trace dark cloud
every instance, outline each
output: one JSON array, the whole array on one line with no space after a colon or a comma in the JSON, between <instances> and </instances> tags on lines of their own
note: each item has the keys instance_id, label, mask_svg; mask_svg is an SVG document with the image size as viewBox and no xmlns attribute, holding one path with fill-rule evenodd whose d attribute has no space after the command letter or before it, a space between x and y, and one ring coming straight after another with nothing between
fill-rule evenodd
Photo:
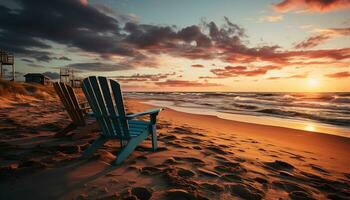
<instances>
[{"instance_id":1,"label":"dark cloud","mask_svg":"<svg viewBox=\"0 0 350 200\"><path fill-rule=\"evenodd\" d=\"M93 62L95 63L76 63L68 65L71 68L84 71L96 71L98 72L113 71L128 70L133 68L133 66L127 65L113 64L97 62Z\"/></svg>"},{"instance_id":2,"label":"dark cloud","mask_svg":"<svg viewBox=\"0 0 350 200\"><path fill-rule=\"evenodd\" d=\"M276 11L285 12L293 10L299 10L311 12L325 12L342 9L349 9L350 7L350 1L348 0L283 0L283 1L277 4L273 5L273 6Z\"/></svg>"},{"instance_id":3,"label":"dark cloud","mask_svg":"<svg viewBox=\"0 0 350 200\"><path fill-rule=\"evenodd\" d=\"M199 27L195 25L186 27L178 31L175 30L174 27L166 26L159 26L142 24L138 24L129 22L125 24L124 29L128 34L125 39L124 42L135 46L142 49L147 49L151 52L155 53L159 53L164 52L170 49L174 51L178 50L180 47L179 43L181 42L185 45L191 45L192 42L196 42L194 46L199 48L211 46L211 39L202 32Z\"/></svg>"},{"instance_id":4,"label":"dark cloud","mask_svg":"<svg viewBox=\"0 0 350 200\"><path fill-rule=\"evenodd\" d=\"M318 36L313 36L306 39L306 40L299 43L295 45L295 48L299 49L310 48L317 46L330 38L330 36L326 35L316 35Z\"/></svg>"},{"instance_id":5,"label":"dark cloud","mask_svg":"<svg viewBox=\"0 0 350 200\"><path fill-rule=\"evenodd\" d=\"M150 81L154 82L159 81L163 79L165 79L171 76L175 76L177 74L174 72L172 73L167 73L149 74L136 74L128 76L116 76L108 77L114 79L115 79L122 82L143 82Z\"/></svg>"},{"instance_id":6,"label":"dark cloud","mask_svg":"<svg viewBox=\"0 0 350 200\"><path fill-rule=\"evenodd\" d=\"M195 65L191 65L191 67L198 68L204 68L204 66L200 64L193 64Z\"/></svg>"},{"instance_id":7,"label":"dark cloud","mask_svg":"<svg viewBox=\"0 0 350 200\"><path fill-rule=\"evenodd\" d=\"M220 84L204 82L193 81L179 80L174 80L168 79L168 80L161 82L156 82L155 84L159 86L172 87L208 87L223 86Z\"/></svg>"},{"instance_id":8,"label":"dark cloud","mask_svg":"<svg viewBox=\"0 0 350 200\"><path fill-rule=\"evenodd\" d=\"M334 28L330 29L325 29L321 30L322 33L318 35L312 36L299 43L295 45L295 48L300 49L310 48L318 46L318 45L323 43L327 40L331 38L342 36L349 36L350 34L350 28Z\"/></svg>"},{"instance_id":9,"label":"dark cloud","mask_svg":"<svg viewBox=\"0 0 350 200\"><path fill-rule=\"evenodd\" d=\"M62 56L58 58L59 60L70 61L71 61L71 59L65 56Z\"/></svg>"},{"instance_id":10,"label":"dark cloud","mask_svg":"<svg viewBox=\"0 0 350 200\"><path fill-rule=\"evenodd\" d=\"M17 53L28 55L32 48L37 48L51 50L50 46L43 42L43 40L50 40L62 44L79 48L85 51L103 54L116 54L128 56L133 55L132 50L122 46L119 42L121 35L118 21L114 18L102 13L93 6L83 4L77 0L54 0L50 1L42 0L38 0L34 3L29 0L16 0L21 8L14 10L1 5L0 10L3 10L0 14L0 39L2 42L0 48Z\"/></svg>"},{"instance_id":11,"label":"dark cloud","mask_svg":"<svg viewBox=\"0 0 350 200\"><path fill-rule=\"evenodd\" d=\"M350 72L348 71L345 71L341 72L329 74L327 74L324 76L331 78L346 78L350 77Z\"/></svg>"},{"instance_id":12,"label":"dark cloud","mask_svg":"<svg viewBox=\"0 0 350 200\"><path fill-rule=\"evenodd\" d=\"M60 78L60 74L56 72L52 72L46 71L48 72L45 72L42 74L52 79L56 80Z\"/></svg>"},{"instance_id":13,"label":"dark cloud","mask_svg":"<svg viewBox=\"0 0 350 200\"><path fill-rule=\"evenodd\" d=\"M212 78L225 78L241 76L257 76L266 74L267 72L271 70L280 69L280 67L271 65L267 66L256 67L236 66L227 66L222 69L214 69L210 70L210 71L217 76L213 77ZM211 77L201 77L204 78L209 78Z\"/></svg>"},{"instance_id":14,"label":"dark cloud","mask_svg":"<svg viewBox=\"0 0 350 200\"><path fill-rule=\"evenodd\" d=\"M29 60L31 59L22 58L21 60L29 63L33 63L35 61Z\"/></svg>"}]
</instances>

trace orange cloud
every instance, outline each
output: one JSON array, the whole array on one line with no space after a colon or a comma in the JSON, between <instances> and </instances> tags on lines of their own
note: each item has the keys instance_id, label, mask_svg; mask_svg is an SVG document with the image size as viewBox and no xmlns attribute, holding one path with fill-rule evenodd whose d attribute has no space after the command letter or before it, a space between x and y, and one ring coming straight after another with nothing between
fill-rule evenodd
<instances>
[{"instance_id":1,"label":"orange cloud","mask_svg":"<svg viewBox=\"0 0 350 200\"><path fill-rule=\"evenodd\" d=\"M280 69L280 67L271 65L267 66L256 67L236 66L226 66L225 68L221 69L212 69L211 72L216 75L216 78L225 78L241 76L257 76L262 75L267 73L267 71L276 69ZM201 77L204 78L211 78L209 77Z\"/></svg>"},{"instance_id":2,"label":"orange cloud","mask_svg":"<svg viewBox=\"0 0 350 200\"><path fill-rule=\"evenodd\" d=\"M150 81L154 82L159 81L163 79L165 79L171 76L175 76L176 74L176 72L172 72L174 73L167 73L149 74L135 74L128 76L116 76L108 77L114 79L115 79L121 82L143 82Z\"/></svg>"},{"instance_id":3,"label":"orange cloud","mask_svg":"<svg viewBox=\"0 0 350 200\"><path fill-rule=\"evenodd\" d=\"M314 36L312 36L301 42L295 45L295 48L299 49L304 48L311 48L317 46L322 43L323 43L327 40L335 37L348 36L350 36L350 27L348 28L340 28L322 29L318 29L315 31L320 32L321 32L321 34Z\"/></svg>"},{"instance_id":4,"label":"orange cloud","mask_svg":"<svg viewBox=\"0 0 350 200\"><path fill-rule=\"evenodd\" d=\"M285 77L271 77L267 78L267 80L271 80L284 79L299 78L307 78L308 75L306 74L298 74L294 75Z\"/></svg>"},{"instance_id":5,"label":"orange cloud","mask_svg":"<svg viewBox=\"0 0 350 200\"><path fill-rule=\"evenodd\" d=\"M330 36L328 35L316 35L318 36L314 36L310 37L303 41L295 45L295 48L299 49L306 48L311 48L317 46L330 38Z\"/></svg>"},{"instance_id":6,"label":"orange cloud","mask_svg":"<svg viewBox=\"0 0 350 200\"><path fill-rule=\"evenodd\" d=\"M350 7L350 1L348 0L283 0L283 1L277 4L273 5L274 10L275 10L279 12L286 12L295 10L297 11L318 12L326 12L343 9L349 9Z\"/></svg>"},{"instance_id":7,"label":"orange cloud","mask_svg":"<svg viewBox=\"0 0 350 200\"><path fill-rule=\"evenodd\" d=\"M204 82L204 83L196 81L177 80L169 80L168 78L168 80L161 82L156 82L155 84L159 86L176 87L206 87L223 86L220 84L212 83Z\"/></svg>"},{"instance_id":8,"label":"orange cloud","mask_svg":"<svg viewBox=\"0 0 350 200\"><path fill-rule=\"evenodd\" d=\"M332 78L345 78L350 77L350 72L346 71L342 71L344 72L340 72L331 74L324 75L327 77Z\"/></svg>"}]
</instances>

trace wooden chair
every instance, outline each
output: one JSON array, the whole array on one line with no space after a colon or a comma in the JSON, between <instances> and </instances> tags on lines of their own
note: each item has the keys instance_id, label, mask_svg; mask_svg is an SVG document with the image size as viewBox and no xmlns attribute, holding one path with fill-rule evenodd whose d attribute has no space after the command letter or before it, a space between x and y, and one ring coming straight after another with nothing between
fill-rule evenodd
<instances>
[{"instance_id":1,"label":"wooden chair","mask_svg":"<svg viewBox=\"0 0 350 200\"><path fill-rule=\"evenodd\" d=\"M53 83L54 88L60 99L64 107L68 113L72 121L67 127L55 134L55 137L59 137L67 135L69 132L75 129L80 126L85 126L86 124L85 117L90 114L87 112L90 108L87 106L87 102L81 102L80 104L74 92L72 87L63 83L59 82L54 82L56 83Z\"/></svg>"},{"instance_id":2,"label":"wooden chair","mask_svg":"<svg viewBox=\"0 0 350 200\"><path fill-rule=\"evenodd\" d=\"M119 139L121 147L114 164L121 164L133 151L138 145L150 135L152 135L152 148L154 152L157 148L156 121L157 114L163 109L154 109L139 113L128 115L125 112L121 89L119 83L113 80L109 80L104 77L89 77L84 79L82 85L83 91L90 105L98 123L102 131L101 135L95 140L89 148L85 150L82 157L86 158L92 155L95 150L111 139ZM149 114L150 118L150 121L132 120L137 117L144 116Z\"/></svg>"}]
</instances>

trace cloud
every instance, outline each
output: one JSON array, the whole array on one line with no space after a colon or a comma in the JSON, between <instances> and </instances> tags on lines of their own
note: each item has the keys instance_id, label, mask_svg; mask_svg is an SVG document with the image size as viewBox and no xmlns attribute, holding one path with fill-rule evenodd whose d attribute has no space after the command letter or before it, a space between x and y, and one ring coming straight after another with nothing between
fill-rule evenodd
<instances>
[{"instance_id":1,"label":"cloud","mask_svg":"<svg viewBox=\"0 0 350 200\"><path fill-rule=\"evenodd\" d=\"M265 16L259 19L260 22L266 21L269 22L276 22L281 21L283 20L283 16L281 15L271 15L269 16Z\"/></svg>"},{"instance_id":2,"label":"cloud","mask_svg":"<svg viewBox=\"0 0 350 200\"><path fill-rule=\"evenodd\" d=\"M204 68L204 66L200 64L193 64L195 65L191 65L191 67L198 68Z\"/></svg>"},{"instance_id":3,"label":"cloud","mask_svg":"<svg viewBox=\"0 0 350 200\"><path fill-rule=\"evenodd\" d=\"M282 79L286 79L301 78L307 78L308 76L308 74L306 73L304 74L298 74L289 76L281 77L270 77L266 79L269 80L273 80Z\"/></svg>"},{"instance_id":4,"label":"cloud","mask_svg":"<svg viewBox=\"0 0 350 200\"><path fill-rule=\"evenodd\" d=\"M314 36L310 37L303 41L295 45L295 48L298 49L310 48L315 47L322 43L330 38L330 36L326 35L316 35L318 36Z\"/></svg>"},{"instance_id":5,"label":"cloud","mask_svg":"<svg viewBox=\"0 0 350 200\"><path fill-rule=\"evenodd\" d=\"M60 60L71 61L71 59L65 56L62 56L58 58Z\"/></svg>"},{"instance_id":6,"label":"cloud","mask_svg":"<svg viewBox=\"0 0 350 200\"><path fill-rule=\"evenodd\" d=\"M119 43L120 38L122 35L120 32L119 22L114 18L104 14L94 7L76 0L54 0L50 1L42 0L38 0L34 5L31 1L25 0L17 0L20 8L15 10L0 5L1 12L0 15L0 40L4 42L0 43L0 48L25 55L33 48L39 48L51 51L51 47L42 41L49 40L61 44L75 47L88 52L93 52L101 54L117 54L127 56L133 55L133 51Z\"/></svg>"},{"instance_id":7,"label":"cloud","mask_svg":"<svg viewBox=\"0 0 350 200\"><path fill-rule=\"evenodd\" d=\"M210 70L210 71L217 76L213 77L201 77L204 78L227 78L241 76L257 76L266 74L267 72L271 70L280 69L280 67L271 65L267 66L256 67L236 66L227 66L222 69L214 69Z\"/></svg>"},{"instance_id":8,"label":"cloud","mask_svg":"<svg viewBox=\"0 0 350 200\"><path fill-rule=\"evenodd\" d=\"M167 73L149 74L135 74L128 76L113 76L108 78L110 78L115 79L122 82L142 82L151 81L153 82L160 81L160 80L168 78L168 77L176 75L176 72L172 72L174 73Z\"/></svg>"},{"instance_id":9,"label":"cloud","mask_svg":"<svg viewBox=\"0 0 350 200\"><path fill-rule=\"evenodd\" d=\"M136 21L115 17L118 12L109 9L76 0L39 0L34 4L28 0L18 0L18 6L7 6L0 5L0 42L0 48L13 52L20 58L33 60L43 63L50 62L54 59L69 61L70 58L65 58L56 52L55 43L68 47L65 50L97 56L104 59L103 63L94 61L79 63L73 63L72 66L87 71L100 71L104 70L113 71L135 69L141 67L160 67L162 62L157 58L161 54L177 58L185 58L194 60L199 59L209 60L214 59L228 63L246 65L255 62L268 62L272 65L287 66L296 60L307 60L321 58L326 58L339 61L350 58L349 48L339 49L292 51L283 50L277 45L253 46L249 45L248 37L244 28L232 22L225 16L224 23L220 26L213 22L203 22L199 25L191 25L183 28L172 26L141 24ZM326 32L318 32L325 35L347 34L346 30L330 29ZM246 74L263 73L263 69L248 68ZM303 46L308 47L307 41ZM311 46L318 45L314 42Z\"/></svg>"},{"instance_id":10,"label":"cloud","mask_svg":"<svg viewBox=\"0 0 350 200\"><path fill-rule=\"evenodd\" d=\"M160 53L165 52L169 50L175 51L181 48L179 44L181 42L185 45L194 46L190 43L195 42L195 47L206 47L211 46L210 38L203 33L198 26L194 25L186 27L176 32L173 27L167 26L159 26L143 24L138 24L129 22L125 24L124 29L128 34L123 41L136 47L142 49L146 49L151 52L156 53Z\"/></svg>"},{"instance_id":11,"label":"cloud","mask_svg":"<svg viewBox=\"0 0 350 200\"><path fill-rule=\"evenodd\" d=\"M297 11L318 12L326 12L338 10L343 9L349 9L350 7L350 1L348 0L283 0L282 2L273 5L274 10L280 12L287 12L295 10Z\"/></svg>"},{"instance_id":12,"label":"cloud","mask_svg":"<svg viewBox=\"0 0 350 200\"><path fill-rule=\"evenodd\" d=\"M348 71L345 71L341 72L329 74L327 74L324 76L331 78L345 78L350 77L350 72Z\"/></svg>"},{"instance_id":13,"label":"cloud","mask_svg":"<svg viewBox=\"0 0 350 200\"><path fill-rule=\"evenodd\" d=\"M68 66L71 68L84 71L91 71L100 72L113 71L128 70L133 69L133 66L127 65L111 64L107 63L95 62L93 63L79 63L69 64Z\"/></svg>"},{"instance_id":14,"label":"cloud","mask_svg":"<svg viewBox=\"0 0 350 200\"><path fill-rule=\"evenodd\" d=\"M320 32L322 33L314 36L312 36L299 43L295 45L295 48L298 49L312 48L317 46L332 38L344 36L350 36L350 27L348 28L339 28L321 29L317 29L314 31Z\"/></svg>"},{"instance_id":15,"label":"cloud","mask_svg":"<svg viewBox=\"0 0 350 200\"><path fill-rule=\"evenodd\" d=\"M60 78L60 74L56 72L52 72L46 71L48 72L45 72L42 74L52 79L56 80Z\"/></svg>"},{"instance_id":16,"label":"cloud","mask_svg":"<svg viewBox=\"0 0 350 200\"><path fill-rule=\"evenodd\" d=\"M31 59L22 58L21 60L29 63L33 63L35 61L29 60Z\"/></svg>"},{"instance_id":17,"label":"cloud","mask_svg":"<svg viewBox=\"0 0 350 200\"><path fill-rule=\"evenodd\" d=\"M193 81L181 80L169 80L168 78L168 80L161 82L156 82L155 84L159 86L174 87L210 87L223 86L220 84L204 82Z\"/></svg>"}]
</instances>

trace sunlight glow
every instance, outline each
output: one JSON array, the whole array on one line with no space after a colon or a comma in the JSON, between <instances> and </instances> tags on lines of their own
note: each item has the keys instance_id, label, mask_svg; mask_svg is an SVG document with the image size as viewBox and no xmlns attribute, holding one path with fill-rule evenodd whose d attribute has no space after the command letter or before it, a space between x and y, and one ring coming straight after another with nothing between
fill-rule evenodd
<instances>
[{"instance_id":1,"label":"sunlight glow","mask_svg":"<svg viewBox=\"0 0 350 200\"><path fill-rule=\"evenodd\" d=\"M318 79L316 79L312 78L314 79L309 79L308 82L308 86L310 87L314 87L312 88L317 87L318 87L320 83Z\"/></svg>"},{"instance_id":2,"label":"sunlight glow","mask_svg":"<svg viewBox=\"0 0 350 200\"><path fill-rule=\"evenodd\" d=\"M307 124L304 129L308 131L309 131L313 132L317 130L316 129L314 125L312 124Z\"/></svg>"}]
</instances>

